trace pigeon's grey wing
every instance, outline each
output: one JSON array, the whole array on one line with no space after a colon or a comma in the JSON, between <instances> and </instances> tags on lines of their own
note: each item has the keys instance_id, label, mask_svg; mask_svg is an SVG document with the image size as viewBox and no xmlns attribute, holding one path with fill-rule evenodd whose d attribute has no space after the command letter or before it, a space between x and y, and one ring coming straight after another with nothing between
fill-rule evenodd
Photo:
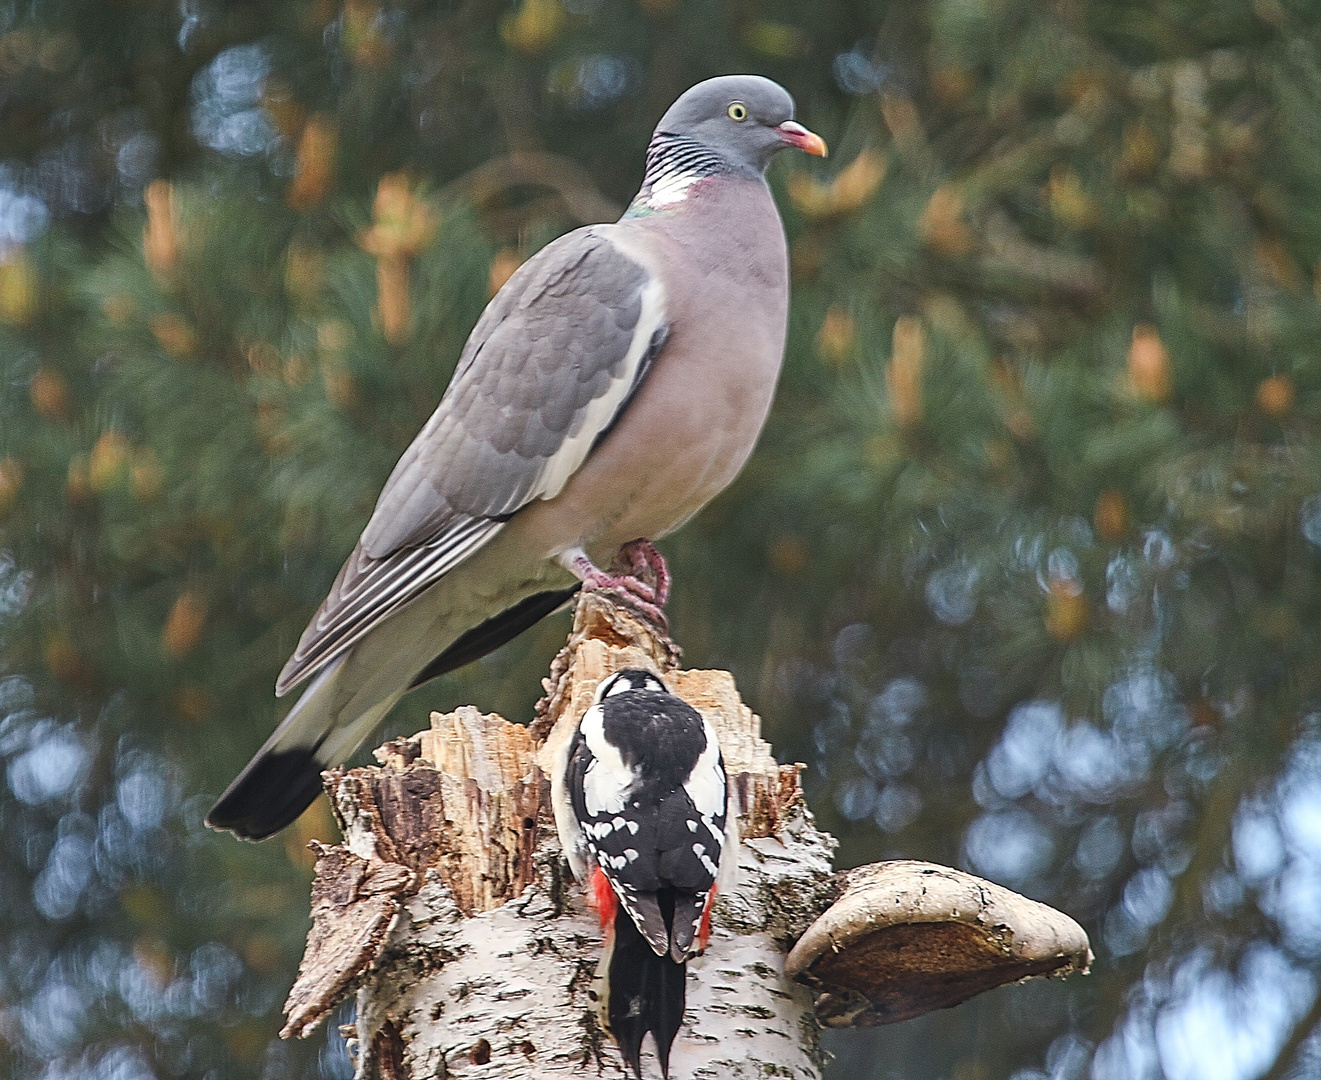
<instances>
[{"instance_id":1,"label":"pigeon's grey wing","mask_svg":"<svg viewBox=\"0 0 1321 1080\"><path fill-rule=\"evenodd\" d=\"M588 227L554 241L520 268L487 308L470 337L442 402L393 470L361 538L276 682L281 696L403 606L491 539L514 513L534 500L555 497L617 418L637 388L666 335L661 282L610 240L607 227Z\"/></svg>"}]
</instances>

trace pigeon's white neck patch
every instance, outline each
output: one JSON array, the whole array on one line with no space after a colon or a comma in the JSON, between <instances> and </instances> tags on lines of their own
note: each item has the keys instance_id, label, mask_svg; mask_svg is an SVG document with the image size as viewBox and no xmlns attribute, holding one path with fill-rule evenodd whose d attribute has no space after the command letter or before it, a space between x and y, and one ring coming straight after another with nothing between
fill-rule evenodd
<instances>
[{"instance_id":1,"label":"pigeon's white neck patch","mask_svg":"<svg viewBox=\"0 0 1321 1080\"><path fill-rule=\"evenodd\" d=\"M638 203L650 209L661 209L675 205L686 200L691 188L704 178L703 174L695 172L665 174L656 180L645 194L639 196Z\"/></svg>"}]
</instances>

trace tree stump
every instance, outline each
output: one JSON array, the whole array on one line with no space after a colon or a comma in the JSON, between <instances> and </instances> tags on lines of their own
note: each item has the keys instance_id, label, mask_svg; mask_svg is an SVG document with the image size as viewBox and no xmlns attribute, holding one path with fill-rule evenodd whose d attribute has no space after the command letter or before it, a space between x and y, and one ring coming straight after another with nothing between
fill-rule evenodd
<instances>
[{"instance_id":1,"label":"tree stump","mask_svg":"<svg viewBox=\"0 0 1321 1080\"><path fill-rule=\"evenodd\" d=\"M1031 976L1085 971L1090 958L1086 935L1068 916L959 871L904 860L833 874L834 839L816 828L802 798L797 765L778 765L727 671L680 671L673 645L602 593L584 593L577 602L572 633L552 665L535 719L527 728L469 707L431 718L431 729L377 749L378 766L326 773L326 785L344 837L342 846L314 845L318 855L308 946L286 1006L285 1037L305 1036L355 989L358 1019L348 1035L358 1078L428 1080L453 1077L520 1078L582 1074L625 1077L624 1063L596 1017L594 984L603 935L561 853L551 813L547 772L557 747L569 738L601 678L624 667L648 668L709 719L719 736L740 828L738 885L717 901L709 949L690 964L687 1011L669 1063L672 1078L820 1076L819 1027L893 1022L956 1003L985 989ZM661 1075L647 1040L643 1075Z\"/></svg>"}]
</instances>

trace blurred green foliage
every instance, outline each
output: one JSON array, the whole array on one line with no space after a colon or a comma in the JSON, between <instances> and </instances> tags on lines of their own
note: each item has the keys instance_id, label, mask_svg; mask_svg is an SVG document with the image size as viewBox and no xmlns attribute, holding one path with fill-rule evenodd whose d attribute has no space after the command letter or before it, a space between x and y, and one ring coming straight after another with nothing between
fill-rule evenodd
<instances>
[{"instance_id":1,"label":"blurred green foliage","mask_svg":"<svg viewBox=\"0 0 1321 1080\"><path fill-rule=\"evenodd\" d=\"M532 0L33 3L0 3L0 745L8 785L0 795L0 1060L12 1077L348 1076L335 1030L294 1047L273 1038L307 925L308 839L333 828L320 806L280 839L253 847L202 830L201 815L278 719L271 682L362 526L389 467L432 409L487 295L535 249L568 228L618 212L636 188L649 129L672 98L703 76L750 69L782 80L835 152L827 163L781 160L771 171L791 239L794 292L786 370L769 430L739 483L664 547L677 576L671 619L691 665L732 668L783 758L807 761L810 801L849 863L900 855L960 864L1060 906L1087 924L1099 959L1090 979L1008 990L903 1026L833 1038L834 1076L1128 1080L1315 1075L1321 947L1321 455L1321 11L1300 0L769 2L758 0ZM398 732L463 701L526 718L565 623L559 619L404 702L390 722Z\"/></svg>"}]
</instances>

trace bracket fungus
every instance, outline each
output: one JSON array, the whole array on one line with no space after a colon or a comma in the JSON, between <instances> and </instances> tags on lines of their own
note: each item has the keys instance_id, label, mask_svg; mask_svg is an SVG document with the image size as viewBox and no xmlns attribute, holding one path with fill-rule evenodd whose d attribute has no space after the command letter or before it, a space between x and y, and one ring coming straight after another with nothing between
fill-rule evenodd
<instances>
[{"instance_id":1,"label":"bracket fungus","mask_svg":"<svg viewBox=\"0 0 1321 1080\"><path fill-rule=\"evenodd\" d=\"M840 897L803 933L786 958L785 974L817 990L816 1017L826 1027L868 1026L896 1022L959 1003L990 988L1036 976L1087 973L1092 957L1086 933L1074 920L1053 908L961 871L913 859L870 864L844 873Z\"/></svg>"}]
</instances>

